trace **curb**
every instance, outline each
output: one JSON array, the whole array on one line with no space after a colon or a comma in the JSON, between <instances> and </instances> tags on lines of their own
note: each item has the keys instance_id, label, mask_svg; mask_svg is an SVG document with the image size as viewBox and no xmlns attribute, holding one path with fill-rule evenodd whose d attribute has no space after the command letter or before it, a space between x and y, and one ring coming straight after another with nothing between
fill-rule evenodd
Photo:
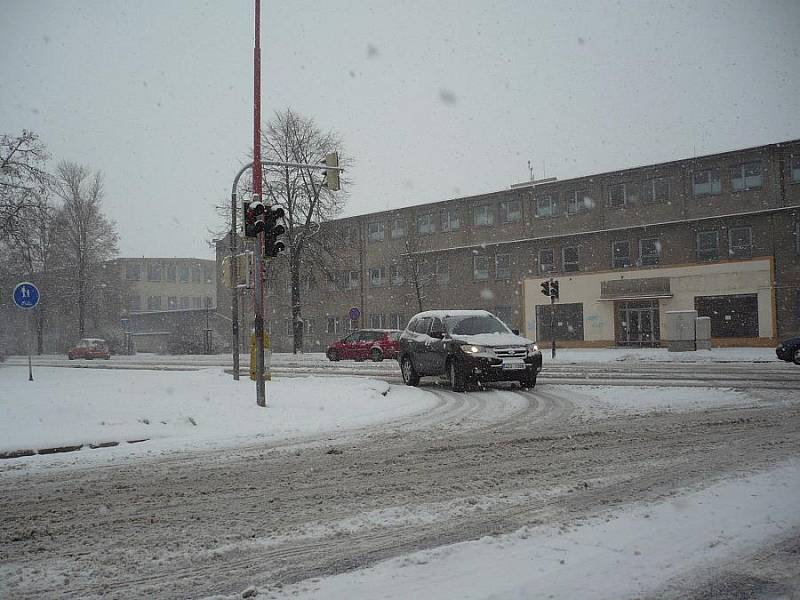
<instances>
[{"instance_id":1,"label":"curb","mask_svg":"<svg viewBox=\"0 0 800 600\"><path fill-rule=\"evenodd\" d=\"M11 459L36 455L46 455L78 451L85 448L95 449L113 447L120 445L121 443L134 444L149 441L149 437L144 439L128 440L124 442L120 442L114 441L95 444L91 443L39 449L25 449L0 452L0 460L5 459Z\"/></svg>"}]
</instances>

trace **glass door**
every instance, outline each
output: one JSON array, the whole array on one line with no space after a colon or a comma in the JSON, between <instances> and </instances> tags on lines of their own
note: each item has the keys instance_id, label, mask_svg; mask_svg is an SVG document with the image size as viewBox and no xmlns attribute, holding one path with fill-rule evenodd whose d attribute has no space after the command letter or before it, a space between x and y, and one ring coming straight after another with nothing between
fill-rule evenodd
<instances>
[{"instance_id":1,"label":"glass door","mask_svg":"<svg viewBox=\"0 0 800 600\"><path fill-rule=\"evenodd\" d=\"M621 346L658 346L660 341L659 320L659 310L657 301L626 301L617 303L616 330L617 344Z\"/></svg>"}]
</instances>

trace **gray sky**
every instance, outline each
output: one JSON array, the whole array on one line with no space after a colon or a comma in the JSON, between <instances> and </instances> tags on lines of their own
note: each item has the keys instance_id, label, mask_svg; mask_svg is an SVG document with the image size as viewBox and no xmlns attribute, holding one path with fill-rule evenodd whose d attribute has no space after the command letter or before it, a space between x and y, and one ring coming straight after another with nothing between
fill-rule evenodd
<instances>
[{"instance_id":1,"label":"gray sky","mask_svg":"<svg viewBox=\"0 0 800 600\"><path fill-rule=\"evenodd\" d=\"M356 165L348 174L354 181L345 216L498 190L528 178L527 161L531 159L537 179L544 174L564 178L786 140L800 137L800 1L724 2L520 2L414 1L262 1L262 110L264 119L289 106L340 134ZM106 212L118 222L121 255L211 257L208 230L221 227L213 206L229 203L230 186L252 143L252 83L253 1L123 0L82 1L0 0L0 121L5 134L28 128L39 133L55 160L68 159L102 171L106 179Z\"/></svg>"}]
</instances>

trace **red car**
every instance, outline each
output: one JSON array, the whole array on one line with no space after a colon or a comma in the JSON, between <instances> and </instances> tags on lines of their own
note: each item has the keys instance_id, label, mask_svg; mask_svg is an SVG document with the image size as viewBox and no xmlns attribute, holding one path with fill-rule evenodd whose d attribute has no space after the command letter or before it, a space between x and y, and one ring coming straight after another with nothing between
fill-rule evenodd
<instances>
[{"instance_id":1,"label":"red car","mask_svg":"<svg viewBox=\"0 0 800 600\"><path fill-rule=\"evenodd\" d=\"M73 360L77 358L88 359L110 359L110 352L109 347L105 340L93 338L86 338L81 340L74 346L67 351L67 356L69 360Z\"/></svg>"},{"instance_id":2,"label":"red car","mask_svg":"<svg viewBox=\"0 0 800 600\"><path fill-rule=\"evenodd\" d=\"M402 332L399 330L371 329L357 330L344 338L331 344L327 349L326 354L329 360L334 361L345 359L365 360L369 358L376 362L381 361L385 358L394 358L398 348L398 341Z\"/></svg>"}]
</instances>

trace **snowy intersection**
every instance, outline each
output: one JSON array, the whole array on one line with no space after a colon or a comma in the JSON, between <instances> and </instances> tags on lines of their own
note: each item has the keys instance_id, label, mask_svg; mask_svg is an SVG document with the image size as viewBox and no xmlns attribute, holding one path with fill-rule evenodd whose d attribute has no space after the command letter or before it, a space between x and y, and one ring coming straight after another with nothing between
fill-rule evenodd
<instances>
[{"instance_id":1,"label":"snowy intersection","mask_svg":"<svg viewBox=\"0 0 800 600\"><path fill-rule=\"evenodd\" d=\"M278 378L267 386L269 409L256 409L249 380L235 384L216 367L190 373L39 368L35 383L26 381L27 369L5 366L0 371L2 448L101 443L114 439L148 439L141 443L0 461L5 516L0 533L0 597L240 597L244 589L258 597L371 598L476 598L685 596L765 546L797 538L800 520L795 504L800 488L798 393L722 388L654 388L540 385L530 394L504 388L459 395L432 384L416 390L374 379L339 377ZM778 591L793 583L791 569L769 565Z\"/></svg>"}]
</instances>

